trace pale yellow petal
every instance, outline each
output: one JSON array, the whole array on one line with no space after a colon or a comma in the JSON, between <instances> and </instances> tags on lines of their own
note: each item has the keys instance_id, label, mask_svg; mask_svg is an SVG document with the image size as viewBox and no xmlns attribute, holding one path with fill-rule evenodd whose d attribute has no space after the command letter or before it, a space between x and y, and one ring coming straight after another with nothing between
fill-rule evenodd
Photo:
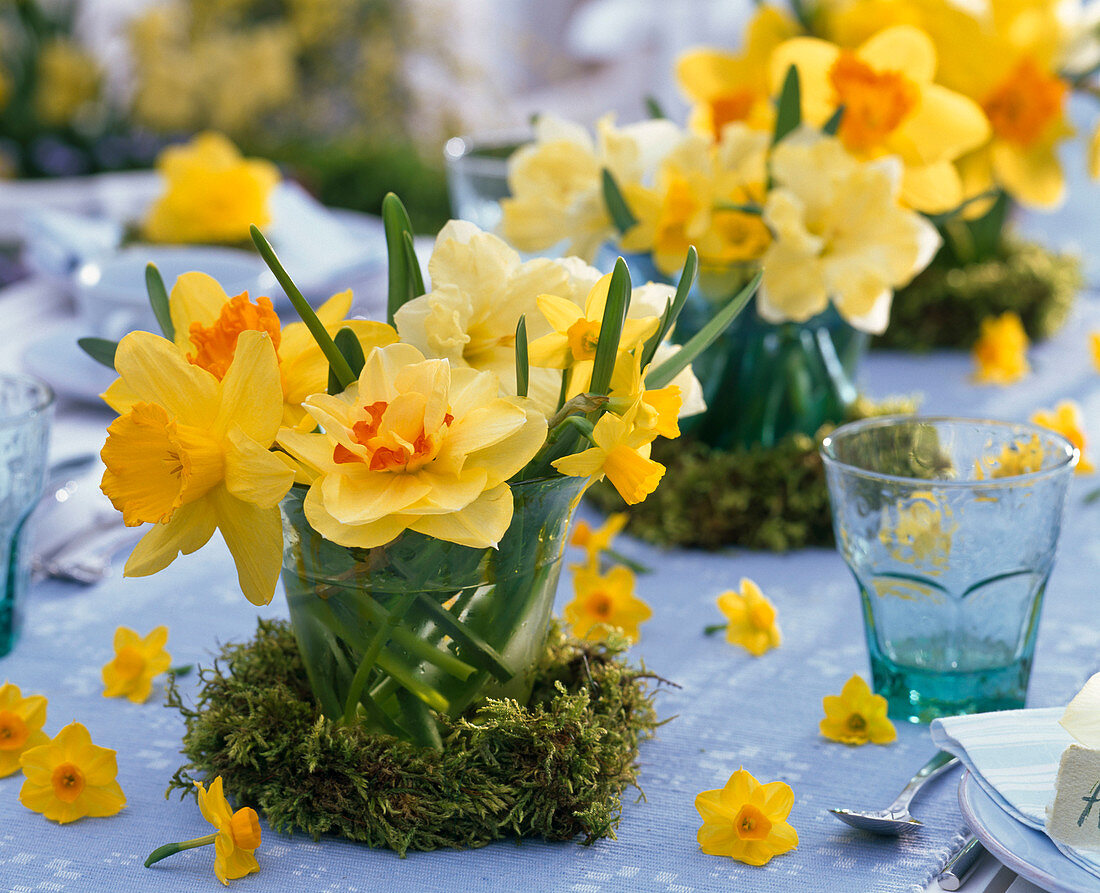
<instances>
[{"instance_id":1,"label":"pale yellow petal","mask_svg":"<svg viewBox=\"0 0 1100 893\"><path fill-rule=\"evenodd\" d=\"M195 349L190 340L190 325L196 322L206 327L213 325L229 297L216 279L202 272L190 272L180 275L172 288L169 298L170 315L174 329L174 338L177 349L184 354Z\"/></svg>"},{"instance_id":2,"label":"pale yellow petal","mask_svg":"<svg viewBox=\"0 0 1100 893\"><path fill-rule=\"evenodd\" d=\"M991 133L989 122L980 106L971 99L936 84L929 84L922 89L920 102L912 115L903 122L887 143L888 148L898 153L908 165L923 165L952 160L978 147L987 141Z\"/></svg>"},{"instance_id":3,"label":"pale yellow petal","mask_svg":"<svg viewBox=\"0 0 1100 893\"><path fill-rule=\"evenodd\" d=\"M266 447L273 443L281 422L283 409L283 396L276 353L270 337L265 333L245 330L239 335L233 360L221 384L221 403L213 429L224 433L233 425L238 426L244 434Z\"/></svg>"},{"instance_id":4,"label":"pale yellow petal","mask_svg":"<svg viewBox=\"0 0 1100 893\"><path fill-rule=\"evenodd\" d=\"M769 65L769 84L773 95L778 95L790 66L795 65L798 70L800 82L803 120L815 126L821 126L836 110L836 97L828 77L829 72L840 52L836 46L826 41L809 37L796 37L782 44L773 52Z\"/></svg>"},{"instance_id":5,"label":"pale yellow petal","mask_svg":"<svg viewBox=\"0 0 1100 893\"><path fill-rule=\"evenodd\" d=\"M115 367L126 387L143 401L161 405L178 421L205 429L216 416L218 409L218 382L210 373L185 361L171 342L158 336L143 332L131 332L120 341L115 356Z\"/></svg>"},{"instance_id":6,"label":"pale yellow petal","mask_svg":"<svg viewBox=\"0 0 1100 893\"><path fill-rule=\"evenodd\" d=\"M995 141L991 148L994 174L998 181L1013 197L1026 206L1044 209L1053 209L1063 202L1065 194L1065 178L1054 147L1049 144L1038 144L1026 149L1004 141Z\"/></svg>"},{"instance_id":7,"label":"pale yellow petal","mask_svg":"<svg viewBox=\"0 0 1100 893\"><path fill-rule=\"evenodd\" d=\"M217 487L209 494L215 509L217 525L234 559L242 592L253 605L266 605L272 600L281 568L283 543L281 515L277 507L261 508L236 498L222 487Z\"/></svg>"},{"instance_id":8,"label":"pale yellow petal","mask_svg":"<svg viewBox=\"0 0 1100 893\"><path fill-rule=\"evenodd\" d=\"M211 504L205 497L179 507L167 523L153 525L133 550L126 563L124 570L124 576L144 576L153 574L165 568L180 554L190 554L205 545L212 535L216 527L215 515Z\"/></svg>"},{"instance_id":9,"label":"pale yellow petal","mask_svg":"<svg viewBox=\"0 0 1100 893\"><path fill-rule=\"evenodd\" d=\"M337 522L343 525L352 526L380 521L389 515L396 515L407 509L429 494L431 489L427 481L415 474L406 474L383 472L365 472L354 476L334 474L326 476L322 482L313 489L320 487L326 512Z\"/></svg>"},{"instance_id":10,"label":"pale yellow petal","mask_svg":"<svg viewBox=\"0 0 1100 893\"><path fill-rule=\"evenodd\" d=\"M319 486L313 485L307 494L304 504L306 517L311 527L326 539L344 546L368 548L384 545L394 539L409 526L414 516L402 515L390 515L369 523L354 525L343 524L337 520L325 509L322 491Z\"/></svg>"},{"instance_id":11,"label":"pale yellow petal","mask_svg":"<svg viewBox=\"0 0 1100 893\"><path fill-rule=\"evenodd\" d=\"M928 84L933 80L937 63L936 50L930 37L923 31L910 25L900 25L884 29L867 40L857 51L857 56L877 71L889 71L902 73L908 79L920 84Z\"/></svg>"},{"instance_id":12,"label":"pale yellow petal","mask_svg":"<svg viewBox=\"0 0 1100 893\"><path fill-rule=\"evenodd\" d=\"M901 196L905 204L916 210L931 214L943 213L956 209L963 199L963 189L958 170L951 162L945 161L925 166L906 166L902 175L902 189Z\"/></svg>"},{"instance_id":13,"label":"pale yellow petal","mask_svg":"<svg viewBox=\"0 0 1100 893\"><path fill-rule=\"evenodd\" d=\"M238 426L234 426L228 433L229 447L226 452L225 486L233 496L263 508L274 506L287 494L294 480L294 471L268 449L243 433Z\"/></svg>"},{"instance_id":14,"label":"pale yellow petal","mask_svg":"<svg viewBox=\"0 0 1100 893\"><path fill-rule=\"evenodd\" d=\"M513 500L511 491L507 485L501 485L484 493L474 502L461 511L447 514L429 515L417 518L410 525L411 529L435 538L475 548L495 547L503 537L511 522L513 511Z\"/></svg>"}]
</instances>

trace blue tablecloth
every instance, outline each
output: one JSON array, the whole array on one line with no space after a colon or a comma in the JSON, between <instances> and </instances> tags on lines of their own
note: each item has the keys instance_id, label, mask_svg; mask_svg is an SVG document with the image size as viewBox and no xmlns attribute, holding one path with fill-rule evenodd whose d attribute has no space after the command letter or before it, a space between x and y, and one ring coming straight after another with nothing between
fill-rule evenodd
<instances>
[{"instance_id":1,"label":"blue tablecloth","mask_svg":"<svg viewBox=\"0 0 1100 893\"><path fill-rule=\"evenodd\" d=\"M869 674L857 596L849 573L835 552L818 549L787 554L666 552L626 539L622 550L654 566L655 573L639 579L639 593L655 611L632 654L683 688L663 690L657 701L662 718L676 717L641 749L643 800L628 790L618 838L583 847L574 843L502 842L477 851L410 854L407 859L340 840L277 835L265 828L260 873L232 883L240 891L494 890L643 891L920 891L940 866L963 824L956 801L954 775L933 783L913 807L926 828L900 841L875 838L850 830L825 812L830 806L874 807L886 804L933 751L925 726L903 726L892 746L851 748L825 740L818 733L822 696L837 693L851 673ZM145 870L141 862L156 845L209 833L192 800L164 799L168 779L180 763L182 719L165 706L162 686L144 706L101 696L100 668L112 655L112 633L120 623L144 632L166 623L174 663L208 662L217 643L250 637L257 616L286 616L280 598L259 613L239 595L228 556L215 544L153 578L124 580L117 574L93 589L52 582L35 585L28 599L26 629L14 653L0 660L0 677L49 698L49 734L75 719L88 726L96 743L118 750L119 778L129 803L120 815L61 827L20 806L21 775L0 779L0 889L16 891L215 890L211 848L189 851ZM1033 351L1034 375L1009 389L970 384L971 360L963 354L871 355L863 366L863 387L873 396L923 392L925 411L1021 419L1068 396L1082 403L1096 451L1100 449L1100 378L1088 357L1087 332L1100 329L1100 308L1085 301L1062 335ZM1100 505L1084 505L1082 495L1100 484L1096 476L1075 480L1057 563L1047 594L1029 703L1038 706L1063 703L1100 664L1091 612L1100 571L1100 545L1094 536ZM786 780L796 793L790 820L801 836L799 848L759 869L702 854L696 844L695 794L721 785L741 765L762 781ZM745 575L756 580L776 605L784 637L782 647L758 659L701 629L721 619L714 598ZM558 607L570 596L568 574L563 574Z\"/></svg>"}]
</instances>

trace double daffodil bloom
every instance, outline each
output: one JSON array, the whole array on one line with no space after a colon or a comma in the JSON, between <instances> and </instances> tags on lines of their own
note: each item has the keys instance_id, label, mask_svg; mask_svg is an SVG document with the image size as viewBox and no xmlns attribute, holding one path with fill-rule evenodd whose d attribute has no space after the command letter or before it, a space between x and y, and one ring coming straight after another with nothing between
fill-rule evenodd
<instances>
[{"instance_id":1,"label":"double daffodil bloom","mask_svg":"<svg viewBox=\"0 0 1100 893\"><path fill-rule=\"evenodd\" d=\"M762 258L763 280L757 299L758 312L767 322L804 321L824 311L831 300L840 314L854 327L878 334L886 329L894 289L904 285L930 262L941 242L936 230L924 217L901 206L899 199L900 166L894 157L862 162L851 156L837 140L803 127L778 143L772 157L773 184L762 215L776 237Z\"/></svg>"},{"instance_id":2,"label":"double daffodil bloom","mask_svg":"<svg viewBox=\"0 0 1100 893\"><path fill-rule=\"evenodd\" d=\"M513 511L512 493L506 482L530 460L543 445L547 432L545 419L526 398L499 396L499 384L494 374L450 365L445 359L428 360L412 345L397 343L372 350L357 381L339 395L316 394L303 404L324 433L308 434L283 429L278 443L304 464L313 480L303 505L308 522L325 539L347 546L366 548L385 545L407 529L451 542L483 549L497 544L510 524Z\"/></svg>"},{"instance_id":3,"label":"double daffodil bloom","mask_svg":"<svg viewBox=\"0 0 1100 893\"><path fill-rule=\"evenodd\" d=\"M221 381L209 371L187 362L171 342L146 332L132 332L119 343L114 362L120 378L102 397L120 415L110 426L101 455L106 468L101 487L129 525L154 524L127 559L124 574L143 577L165 568L179 553L190 554L203 546L218 528L233 555L242 591L252 604L266 604L271 600L281 565L282 529L278 503L292 485L294 472L286 461L270 451L284 411L278 364L271 338L262 332L246 331L239 334L233 359Z\"/></svg>"},{"instance_id":4,"label":"double daffodil bloom","mask_svg":"<svg viewBox=\"0 0 1100 893\"><path fill-rule=\"evenodd\" d=\"M779 46L771 56L770 73L773 92L778 92L789 67L795 65L800 75L803 120L819 128L841 107L845 107L838 134L846 149L860 157L870 159L896 154L903 162L902 198L911 208L930 213L946 212L958 206L963 198L962 182L952 162L987 141L991 126L976 102L934 82L937 63L936 47L926 33L908 24L885 28L853 51L817 38L797 37Z\"/></svg>"},{"instance_id":5,"label":"double daffodil bloom","mask_svg":"<svg viewBox=\"0 0 1100 893\"><path fill-rule=\"evenodd\" d=\"M692 104L689 126L697 132L719 140L726 124L742 122L757 130L770 131L774 125L774 110L768 74L768 60L773 50L783 42L798 35L801 29L787 14L772 6L763 5L758 7L748 27L743 51L739 54L707 48L692 49L682 54L677 61L675 72L681 90Z\"/></svg>"}]
</instances>

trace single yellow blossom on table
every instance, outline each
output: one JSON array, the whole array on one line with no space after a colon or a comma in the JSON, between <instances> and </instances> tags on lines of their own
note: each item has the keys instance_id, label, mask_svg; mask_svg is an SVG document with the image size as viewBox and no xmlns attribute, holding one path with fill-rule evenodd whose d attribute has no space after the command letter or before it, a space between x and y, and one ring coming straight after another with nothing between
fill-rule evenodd
<instances>
[{"instance_id":1,"label":"single yellow blossom on table","mask_svg":"<svg viewBox=\"0 0 1100 893\"><path fill-rule=\"evenodd\" d=\"M102 672L105 688L103 693L105 697L125 697L135 703L143 703L151 693L153 678L168 670L172 656L164 649L168 636L167 626L159 626L142 638L134 630L121 626L116 629L114 637L115 657L103 667Z\"/></svg>"},{"instance_id":2,"label":"single yellow blossom on table","mask_svg":"<svg viewBox=\"0 0 1100 893\"><path fill-rule=\"evenodd\" d=\"M178 852L214 843L215 847L214 874L226 886L229 880L238 879L259 871L260 867L254 853L261 843L261 830L257 813L250 806L233 811L224 794L220 775L210 785L209 790L204 789L201 783L195 782L198 804L203 817L217 829L216 833L191 840L164 845L153 852L144 862L146 868L163 859Z\"/></svg>"},{"instance_id":3,"label":"single yellow blossom on table","mask_svg":"<svg viewBox=\"0 0 1100 893\"><path fill-rule=\"evenodd\" d=\"M154 574L171 563L179 553L190 554L203 546L218 528L234 558L242 591L253 604L267 604L271 600L282 564L282 525L278 504L293 483L294 472L283 458L270 451L283 415L283 397L277 358L269 335L259 331L240 332L232 362L222 378L185 360L171 342L146 332L132 332L119 343L114 362L120 379L103 397L120 415L108 428L108 438L100 454L106 467L101 486L129 527L151 522L152 526L130 555L123 572L130 577Z\"/></svg>"},{"instance_id":4,"label":"single yellow blossom on table","mask_svg":"<svg viewBox=\"0 0 1100 893\"><path fill-rule=\"evenodd\" d=\"M245 159L228 139L218 133L207 132L197 135L189 144L166 148L157 159L157 168L165 182L165 191L152 205L141 225L142 236L152 242L171 243L231 243L250 240L250 225L264 226L270 221L269 196L281 178L277 169L271 162L258 159Z\"/></svg>"},{"instance_id":5,"label":"single yellow blossom on table","mask_svg":"<svg viewBox=\"0 0 1100 893\"><path fill-rule=\"evenodd\" d=\"M93 744L88 730L80 723L74 722L64 727L51 741L25 751L19 759L26 778L20 793L20 801L28 808L62 824L87 816L104 817L117 814L126 804L126 798L117 780L116 751Z\"/></svg>"},{"instance_id":6,"label":"single yellow blossom on table","mask_svg":"<svg viewBox=\"0 0 1100 893\"><path fill-rule=\"evenodd\" d=\"M651 608L634 595L635 576L627 567L615 566L606 575L602 575L593 567L575 566L573 579L575 598L564 607L563 616L576 637L593 641L602 641L610 629L617 628L630 640L637 641L640 637L640 624L652 616Z\"/></svg>"},{"instance_id":7,"label":"single yellow blossom on table","mask_svg":"<svg viewBox=\"0 0 1100 893\"><path fill-rule=\"evenodd\" d=\"M1100 371L1100 332L1094 332L1089 335L1089 340L1090 350L1094 366L1099 373Z\"/></svg>"},{"instance_id":8,"label":"single yellow blossom on table","mask_svg":"<svg viewBox=\"0 0 1100 893\"><path fill-rule=\"evenodd\" d=\"M763 218L776 236L762 258L763 278L757 298L758 313L768 322L804 321L824 311L831 302L846 321L862 331L881 333L887 326L894 289L904 285L930 262L941 242L936 230L925 218L900 205L898 162L892 158L861 162L848 153L838 140L802 127L780 142L772 152L772 172L775 184L764 205Z\"/></svg>"},{"instance_id":9,"label":"single yellow blossom on table","mask_svg":"<svg viewBox=\"0 0 1100 893\"><path fill-rule=\"evenodd\" d=\"M776 611L773 604L762 593L757 584L747 578L741 578L739 591L728 591L719 595L717 602L719 608L727 618L726 637L728 642L744 647L752 656L759 656L781 644L781 635L776 620Z\"/></svg>"},{"instance_id":10,"label":"single yellow blossom on table","mask_svg":"<svg viewBox=\"0 0 1100 893\"><path fill-rule=\"evenodd\" d=\"M592 433L593 447L556 460L551 463L562 475L588 477L599 480L606 476L625 501L633 505L642 501L655 490L664 474L664 466L649 458L650 445L657 435L657 430L636 426L637 409L633 409L621 417L612 412L605 412L598 420Z\"/></svg>"},{"instance_id":11,"label":"single yellow blossom on table","mask_svg":"<svg viewBox=\"0 0 1100 893\"><path fill-rule=\"evenodd\" d=\"M500 542L512 519L513 499L507 481L528 463L546 441L546 418L524 397L502 397L496 375L466 367L453 367L444 359L426 360L414 346L400 342L371 350L357 381L339 395L316 394L303 404L323 433L306 433L282 429L278 443L308 468L314 477L303 506L310 525L328 540L347 546L370 548L386 544L407 529L461 545L484 549Z\"/></svg>"},{"instance_id":12,"label":"single yellow blossom on table","mask_svg":"<svg viewBox=\"0 0 1100 893\"><path fill-rule=\"evenodd\" d=\"M852 51L818 38L798 36L778 46L770 57L770 74L773 93L778 93L791 64L798 68L804 121L820 128L842 105L845 110L837 133L846 150L862 158L873 159L890 154L900 158L902 165L902 199L912 208L932 214L953 210L963 199L962 183L953 161L980 146L990 137L990 126L982 109L974 100L935 83L938 53L927 33L908 24L884 28Z\"/></svg>"},{"instance_id":13,"label":"single yellow blossom on table","mask_svg":"<svg viewBox=\"0 0 1100 893\"><path fill-rule=\"evenodd\" d=\"M896 737L896 729L887 717L887 702L885 698L872 692L866 682L859 675L854 675L845 683L840 696L826 696L823 700L825 715L820 724L821 734L832 740L851 745L862 745L871 742L882 745L892 742Z\"/></svg>"},{"instance_id":14,"label":"single yellow blossom on table","mask_svg":"<svg viewBox=\"0 0 1100 893\"><path fill-rule=\"evenodd\" d=\"M1041 410L1034 413L1030 419L1032 423L1052 430L1069 440L1079 450L1079 458L1075 473L1086 474L1094 472L1096 467L1085 457L1087 442L1084 430L1083 418L1080 407L1074 400L1060 401L1053 411Z\"/></svg>"},{"instance_id":15,"label":"single yellow blossom on table","mask_svg":"<svg viewBox=\"0 0 1100 893\"><path fill-rule=\"evenodd\" d=\"M47 714L47 700L44 696L34 695L23 697L19 688L6 681L0 688L0 777L7 777L20 769L20 757L26 750L47 743L49 738L42 730Z\"/></svg>"},{"instance_id":16,"label":"single yellow blossom on table","mask_svg":"<svg viewBox=\"0 0 1100 893\"><path fill-rule=\"evenodd\" d=\"M629 515L625 511L609 515L604 524L595 530L584 520L577 521L570 539L571 544L585 549L588 557L588 566L593 569L598 569L600 554L610 550L613 539L620 534L625 527L629 519Z\"/></svg>"},{"instance_id":17,"label":"single yellow blossom on table","mask_svg":"<svg viewBox=\"0 0 1100 893\"><path fill-rule=\"evenodd\" d=\"M696 797L695 805L704 823L696 835L702 852L712 855L726 856L750 865L758 866L767 864L773 857L793 850L799 844L797 831L787 820L794 803L794 796L791 787L783 782L760 783L742 767L733 773L723 788L702 792Z\"/></svg>"},{"instance_id":18,"label":"single yellow blossom on table","mask_svg":"<svg viewBox=\"0 0 1100 893\"><path fill-rule=\"evenodd\" d=\"M1030 343L1019 316L1015 312L1009 311L997 317L987 317L981 321L979 335L972 349L972 355L977 366L974 379L980 383L1007 385L1020 380L1031 371L1027 358L1027 351Z\"/></svg>"}]
</instances>

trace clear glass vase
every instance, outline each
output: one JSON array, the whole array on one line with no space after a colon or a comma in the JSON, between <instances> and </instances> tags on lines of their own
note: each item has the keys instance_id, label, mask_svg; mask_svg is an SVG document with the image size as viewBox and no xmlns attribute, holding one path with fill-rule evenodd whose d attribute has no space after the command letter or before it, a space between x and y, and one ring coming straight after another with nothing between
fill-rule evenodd
<instances>
[{"instance_id":1,"label":"clear glass vase","mask_svg":"<svg viewBox=\"0 0 1100 893\"><path fill-rule=\"evenodd\" d=\"M528 700L545 643L569 525L585 484L584 478L555 477L513 484L514 517L498 548L475 549L407 531L385 546L368 549L343 547L323 538L309 526L302 511L306 488L294 487L282 503L285 541L282 576L293 628L315 698L327 718L364 722L373 728L425 746L441 746L434 713L457 716L476 701L489 697Z\"/></svg>"},{"instance_id":2,"label":"clear glass vase","mask_svg":"<svg viewBox=\"0 0 1100 893\"><path fill-rule=\"evenodd\" d=\"M844 422L857 395L854 376L868 345L868 336L847 324L832 307L804 323L768 323L757 314L754 299L726 330L693 364L693 370L703 386L707 412L685 421L684 432L713 447L724 449L755 446L771 447L791 433L813 435L823 424ZM676 338L683 343L714 315L715 304L697 289L689 299L677 324Z\"/></svg>"}]
</instances>

